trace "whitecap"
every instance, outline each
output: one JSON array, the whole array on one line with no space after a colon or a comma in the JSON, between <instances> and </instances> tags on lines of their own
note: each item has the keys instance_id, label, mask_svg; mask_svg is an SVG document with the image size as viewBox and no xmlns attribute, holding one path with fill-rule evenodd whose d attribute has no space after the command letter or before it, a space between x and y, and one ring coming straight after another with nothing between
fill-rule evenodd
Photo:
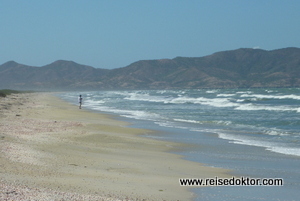
<instances>
[{"instance_id":1,"label":"whitecap","mask_svg":"<svg viewBox=\"0 0 300 201\"><path fill-rule=\"evenodd\" d=\"M230 97L235 96L235 94L218 94L217 97Z\"/></svg>"},{"instance_id":2,"label":"whitecap","mask_svg":"<svg viewBox=\"0 0 300 201\"><path fill-rule=\"evenodd\" d=\"M217 90L210 90L206 91L206 93L217 93L219 91Z\"/></svg>"},{"instance_id":3,"label":"whitecap","mask_svg":"<svg viewBox=\"0 0 300 201\"><path fill-rule=\"evenodd\" d=\"M288 136L289 134L280 130L268 130L264 131L265 134L273 136L278 136L276 135L281 136Z\"/></svg>"},{"instance_id":4,"label":"whitecap","mask_svg":"<svg viewBox=\"0 0 300 201\"><path fill-rule=\"evenodd\" d=\"M253 92L251 91L240 91L235 93L239 94L251 94Z\"/></svg>"},{"instance_id":5,"label":"whitecap","mask_svg":"<svg viewBox=\"0 0 300 201\"><path fill-rule=\"evenodd\" d=\"M239 97L255 97L261 99L289 99L300 100L300 96L298 95L290 94L292 95L270 95L254 94L243 94Z\"/></svg>"},{"instance_id":6,"label":"whitecap","mask_svg":"<svg viewBox=\"0 0 300 201\"><path fill-rule=\"evenodd\" d=\"M259 105L255 105L251 103L247 104L244 104L240 105L234 109L237 110L243 110L247 111L245 110L251 111L249 110L253 111L258 110L277 111L294 111L299 112L299 108L284 106L269 106Z\"/></svg>"},{"instance_id":7,"label":"whitecap","mask_svg":"<svg viewBox=\"0 0 300 201\"><path fill-rule=\"evenodd\" d=\"M184 103L189 103L198 104L207 105L215 107L236 107L240 105L240 104L229 101L229 99L225 98L218 98L212 99L201 97L197 98L183 97L179 97L171 100L170 103L175 103L179 104L179 103L183 104Z\"/></svg>"},{"instance_id":8,"label":"whitecap","mask_svg":"<svg viewBox=\"0 0 300 201\"><path fill-rule=\"evenodd\" d=\"M198 123L202 124L201 123L200 121L193 120L179 119L174 119L174 121L182 122L191 123L195 123L200 124Z\"/></svg>"},{"instance_id":9,"label":"whitecap","mask_svg":"<svg viewBox=\"0 0 300 201\"><path fill-rule=\"evenodd\" d=\"M230 121L214 121L212 122L220 125L229 125L233 123Z\"/></svg>"},{"instance_id":10,"label":"whitecap","mask_svg":"<svg viewBox=\"0 0 300 201\"><path fill-rule=\"evenodd\" d=\"M168 102L168 98L167 98L163 96L152 96L147 93L142 93L144 94L138 93L128 93L124 99L128 100L137 101L154 102Z\"/></svg>"}]
</instances>

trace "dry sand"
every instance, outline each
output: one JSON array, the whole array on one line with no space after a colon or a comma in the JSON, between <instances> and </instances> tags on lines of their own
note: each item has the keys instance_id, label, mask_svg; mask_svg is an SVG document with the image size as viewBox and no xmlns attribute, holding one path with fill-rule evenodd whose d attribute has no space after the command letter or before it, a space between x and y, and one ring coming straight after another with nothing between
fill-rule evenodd
<instances>
[{"instance_id":1,"label":"dry sand","mask_svg":"<svg viewBox=\"0 0 300 201\"><path fill-rule=\"evenodd\" d=\"M30 93L28 94L14 94L0 100L0 200L191 200L193 195L188 188L179 185L179 178L190 178L229 177L227 170L208 167L201 164L184 160L178 155L169 152L179 148L186 145L170 142L160 141L143 137L141 136L152 131L126 127L129 124L114 119L108 115L88 111L83 109L79 110L77 106L67 103L50 94L44 93Z\"/></svg>"}]
</instances>

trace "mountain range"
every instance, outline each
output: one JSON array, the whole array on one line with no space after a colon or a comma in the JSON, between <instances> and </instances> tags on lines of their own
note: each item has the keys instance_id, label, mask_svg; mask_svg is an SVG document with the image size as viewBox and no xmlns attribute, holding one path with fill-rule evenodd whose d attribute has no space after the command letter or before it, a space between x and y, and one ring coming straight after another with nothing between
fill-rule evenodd
<instances>
[{"instance_id":1,"label":"mountain range","mask_svg":"<svg viewBox=\"0 0 300 201\"><path fill-rule=\"evenodd\" d=\"M135 62L125 67L113 69L102 69L76 63L72 61L59 60L47 65L40 67L29 66L10 61L0 65L0 89L30 90L47 91L52 90L56 91L75 90L108 90L153 89L203 88L241 88L274 87L300 87L300 48L292 47L269 51L260 49L244 48L234 50L218 52L211 55L200 57L177 57L173 59L143 60Z\"/></svg>"}]
</instances>

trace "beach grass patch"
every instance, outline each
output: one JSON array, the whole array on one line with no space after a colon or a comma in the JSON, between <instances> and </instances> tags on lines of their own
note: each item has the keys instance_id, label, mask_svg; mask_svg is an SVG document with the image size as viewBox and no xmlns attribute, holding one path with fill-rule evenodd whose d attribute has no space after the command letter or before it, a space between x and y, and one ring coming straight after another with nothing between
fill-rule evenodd
<instances>
[{"instance_id":1,"label":"beach grass patch","mask_svg":"<svg viewBox=\"0 0 300 201\"><path fill-rule=\"evenodd\" d=\"M20 91L8 89L4 89L0 90L0 97L6 97L8 95L19 93L27 93L30 91Z\"/></svg>"}]
</instances>

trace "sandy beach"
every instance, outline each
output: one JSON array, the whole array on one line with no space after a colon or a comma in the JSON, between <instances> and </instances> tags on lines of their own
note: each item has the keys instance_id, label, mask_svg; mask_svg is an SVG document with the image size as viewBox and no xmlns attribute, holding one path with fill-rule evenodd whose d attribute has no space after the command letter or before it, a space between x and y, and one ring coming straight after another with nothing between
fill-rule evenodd
<instances>
[{"instance_id":1,"label":"sandy beach","mask_svg":"<svg viewBox=\"0 0 300 201\"><path fill-rule=\"evenodd\" d=\"M229 178L228 170L208 167L202 164L185 160L180 156L169 152L176 150L188 145L146 138L142 136L153 131L127 127L128 123L116 120L109 115L93 112L83 109L79 110L78 106L67 103L48 93L25 93L11 95L5 98L0 98L0 187L0 200L192 200L194 196L187 187L179 186L179 178L203 178L220 177Z\"/></svg>"}]
</instances>

